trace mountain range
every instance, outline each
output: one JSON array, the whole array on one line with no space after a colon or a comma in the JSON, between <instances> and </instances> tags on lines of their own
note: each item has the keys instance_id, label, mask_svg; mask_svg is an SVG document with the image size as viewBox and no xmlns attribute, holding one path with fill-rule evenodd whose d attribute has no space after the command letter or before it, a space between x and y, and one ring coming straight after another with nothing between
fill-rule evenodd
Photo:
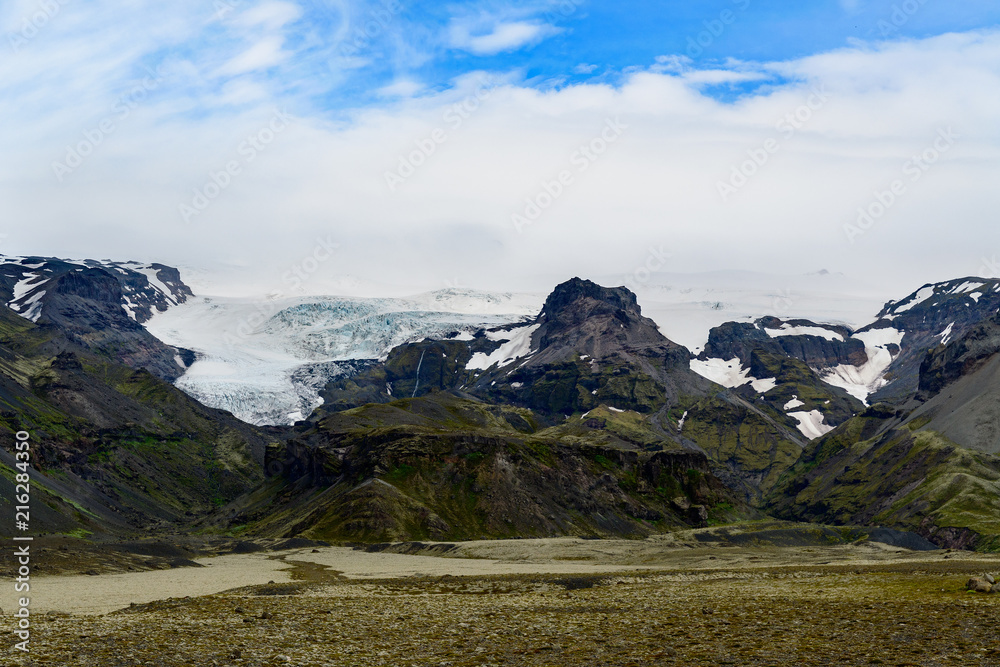
<instances>
[{"instance_id":1,"label":"mountain range","mask_svg":"<svg viewBox=\"0 0 1000 667\"><path fill-rule=\"evenodd\" d=\"M1000 549L1000 405L995 374L1000 372L1000 281L970 277L926 286L884 306L866 325L771 315L716 324L696 350L669 339L643 312L635 292L574 277L544 297L451 289L407 299L299 298L258 303L194 296L176 269L156 264L3 257L0 284L7 306L0 315L0 431L10 443L16 430L32 432L42 504L35 513L45 530L115 535L152 530L370 541L559 535L634 535L766 516L836 525L884 526L916 532L942 547ZM13 457L6 446L2 486L11 486Z\"/></svg>"}]
</instances>

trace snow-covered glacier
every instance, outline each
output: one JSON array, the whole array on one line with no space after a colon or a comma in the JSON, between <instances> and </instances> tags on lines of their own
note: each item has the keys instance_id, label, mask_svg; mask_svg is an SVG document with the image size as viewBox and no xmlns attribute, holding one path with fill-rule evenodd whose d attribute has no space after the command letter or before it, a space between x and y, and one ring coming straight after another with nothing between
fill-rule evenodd
<instances>
[{"instance_id":1,"label":"snow-covered glacier","mask_svg":"<svg viewBox=\"0 0 1000 667\"><path fill-rule=\"evenodd\" d=\"M524 321L536 315L545 299L543 294L496 293L452 288L404 298L316 297L293 297L269 300L223 297L196 297L157 315L145 327L166 343L196 351L198 359L176 383L178 387L209 406L226 409L245 421L259 425L290 424L307 417L321 402L319 392L332 377L356 372L362 360L383 359L393 347L408 342Z\"/></svg>"}]
</instances>

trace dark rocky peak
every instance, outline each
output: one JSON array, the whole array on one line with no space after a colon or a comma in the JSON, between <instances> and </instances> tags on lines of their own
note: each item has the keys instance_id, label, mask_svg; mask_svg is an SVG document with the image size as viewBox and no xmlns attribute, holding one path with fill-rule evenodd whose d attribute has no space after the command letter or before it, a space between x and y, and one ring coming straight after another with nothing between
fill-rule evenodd
<instances>
[{"instance_id":1,"label":"dark rocky peak","mask_svg":"<svg viewBox=\"0 0 1000 667\"><path fill-rule=\"evenodd\" d=\"M137 262L96 262L86 259L85 264L105 269L114 275L122 284L124 298L123 303L130 314L140 323L148 321L156 311L164 312L171 306L183 303L194 296L193 292L182 280L178 269L157 263L143 265Z\"/></svg>"},{"instance_id":2,"label":"dark rocky peak","mask_svg":"<svg viewBox=\"0 0 1000 667\"><path fill-rule=\"evenodd\" d=\"M57 329L69 344L130 367L147 370L160 378L171 381L182 375L194 357L193 353L164 344L146 331L142 323L151 317L153 307L161 310L186 299L190 291L180 282L177 270L159 265L144 265L133 262L122 264L89 260L80 262L40 257L0 257L0 293L6 292L6 302L9 308L23 317L39 324Z\"/></svg>"},{"instance_id":3,"label":"dark rocky peak","mask_svg":"<svg viewBox=\"0 0 1000 667\"><path fill-rule=\"evenodd\" d=\"M114 303L135 322L143 323L149 320L156 311L162 312L171 306L185 302L194 293L182 282L178 269L155 263L147 265L136 262L122 262L87 260L80 261L41 257L18 257L0 256L0 296L9 307L25 317L34 321L48 314L42 296L56 290L65 295L71 294L98 303ZM108 301L116 287L110 283L117 282L117 301Z\"/></svg>"},{"instance_id":4,"label":"dark rocky peak","mask_svg":"<svg viewBox=\"0 0 1000 667\"><path fill-rule=\"evenodd\" d=\"M625 287L607 288L588 280L584 280L577 277L558 285L548 297L541 312L541 316L553 320L562 320L568 317L578 321L592 315L611 314L624 318L628 316L641 317L641 310L637 302L636 295Z\"/></svg>"},{"instance_id":5,"label":"dark rocky peak","mask_svg":"<svg viewBox=\"0 0 1000 667\"><path fill-rule=\"evenodd\" d=\"M905 327L916 331L931 330L941 324L955 323L960 324L981 321L996 312L1000 304L1000 280L966 277L935 284L927 284L901 300L888 302L879 314L877 319L891 321L895 327L901 330Z\"/></svg>"},{"instance_id":6,"label":"dark rocky peak","mask_svg":"<svg viewBox=\"0 0 1000 667\"><path fill-rule=\"evenodd\" d=\"M121 303L123 291L121 283L113 276L103 269L95 268L87 268L68 271L57 276L49 281L46 288L50 299L56 295L73 296L100 303L111 304L117 307Z\"/></svg>"},{"instance_id":7,"label":"dark rocky peak","mask_svg":"<svg viewBox=\"0 0 1000 667\"><path fill-rule=\"evenodd\" d=\"M605 288L591 281L575 278L557 286L547 299L537 321L540 325L537 342L541 351L553 347L571 348L576 352L601 357L623 346L636 348L654 345L674 345L660 333L655 322L642 316L635 294L623 287Z\"/></svg>"}]
</instances>

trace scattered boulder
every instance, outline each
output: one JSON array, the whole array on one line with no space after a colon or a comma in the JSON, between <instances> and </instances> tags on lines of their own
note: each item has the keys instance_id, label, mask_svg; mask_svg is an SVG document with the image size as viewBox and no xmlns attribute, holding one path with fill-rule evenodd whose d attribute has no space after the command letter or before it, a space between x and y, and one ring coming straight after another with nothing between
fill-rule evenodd
<instances>
[{"instance_id":1,"label":"scattered boulder","mask_svg":"<svg viewBox=\"0 0 1000 667\"><path fill-rule=\"evenodd\" d=\"M993 591L994 586L988 582L985 578L979 577L971 577L967 583L966 589L974 592L989 593Z\"/></svg>"},{"instance_id":2,"label":"scattered boulder","mask_svg":"<svg viewBox=\"0 0 1000 667\"><path fill-rule=\"evenodd\" d=\"M992 585L996 583L995 579L992 575L988 574L987 573L984 577L985 580Z\"/></svg>"}]
</instances>

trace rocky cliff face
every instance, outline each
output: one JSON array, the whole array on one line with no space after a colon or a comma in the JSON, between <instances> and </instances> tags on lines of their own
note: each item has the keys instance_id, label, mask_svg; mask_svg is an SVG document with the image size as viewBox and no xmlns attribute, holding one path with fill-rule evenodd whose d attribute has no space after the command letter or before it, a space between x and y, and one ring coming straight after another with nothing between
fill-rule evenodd
<instances>
[{"instance_id":1,"label":"rocky cliff face","mask_svg":"<svg viewBox=\"0 0 1000 667\"><path fill-rule=\"evenodd\" d=\"M661 335L654 322L642 316L634 294L624 288L604 288L592 282L576 278L556 287L533 324L535 330L530 339L530 350L521 358L490 366L468 383L469 390L492 400L516 403L546 413L563 415L586 411L603 404L650 414L676 406L681 396L705 394L711 385L688 369L690 351Z\"/></svg>"},{"instance_id":2,"label":"rocky cliff face","mask_svg":"<svg viewBox=\"0 0 1000 667\"><path fill-rule=\"evenodd\" d=\"M958 336L950 344L938 346L929 350L920 364L918 385L920 391L932 395L939 393L942 389L964 377L971 375L1000 352L1000 316L996 316L968 328L964 335Z\"/></svg>"},{"instance_id":3,"label":"rocky cliff face","mask_svg":"<svg viewBox=\"0 0 1000 667\"><path fill-rule=\"evenodd\" d=\"M533 339L539 352L529 362L534 365L556 363L572 359L576 355L586 355L599 360L626 351L635 351L647 348L679 348L660 333L656 324L651 320L642 316L635 294L625 288L606 288L589 281L575 278L557 286L547 299L536 322L539 328Z\"/></svg>"},{"instance_id":4,"label":"rocky cliff face","mask_svg":"<svg viewBox=\"0 0 1000 667\"><path fill-rule=\"evenodd\" d=\"M137 368L145 368L158 377L171 381L180 377L194 360L193 352L164 344L145 330L140 322L148 320L154 310L165 310L169 305L183 302L192 292L181 282L177 270L157 264L146 267L136 264L103 264L91 261L76 263L44 258L5 259L0 266L0 290L9 290L7 301L10 308L33 322L58 329L72 342L116 362Z\"/></svg>"},{"instance_id":5,"label":"rocky cliff face","mask_svg":"<svg viewBox=\"0 0 1000 667\"><path fill-rule=\"evenodd\" d=\"M774 317L765 317L750 323L729 322L711 330L707 344L699 358L738 359L746 366L750 363L751 354L756 351L785 356L802 361L809 367L822 369L842 364L861 365L867 361L864 342L850 338L852 331L844 326L819 324L801 319L784 320ZM810 333L790 334L781 332L801 331ZM818 334L829 331L827 337Z\"/></svg>"},{"instance_id":6,"label":"rocky cliff face","mask_svg":"<svg viewBox=\"0 0 1000 667\"><path fill-rule=\"evenodd\" d=\"M47 285L51 280L65 275L95 269L102 270L120 283L119 304L129 317L141 324L147 322L156 311L162 312L171 306L183 303L194 294L183 282L178 269L157 263L121 262L86 260L77 261L43 257L13 257L0 255L0 292L7 306L35 322L43 311L34 305L38 303L39 295L48 291ZM90 298L98 297L95 292Z\"/></svg>"}]
</instances>

